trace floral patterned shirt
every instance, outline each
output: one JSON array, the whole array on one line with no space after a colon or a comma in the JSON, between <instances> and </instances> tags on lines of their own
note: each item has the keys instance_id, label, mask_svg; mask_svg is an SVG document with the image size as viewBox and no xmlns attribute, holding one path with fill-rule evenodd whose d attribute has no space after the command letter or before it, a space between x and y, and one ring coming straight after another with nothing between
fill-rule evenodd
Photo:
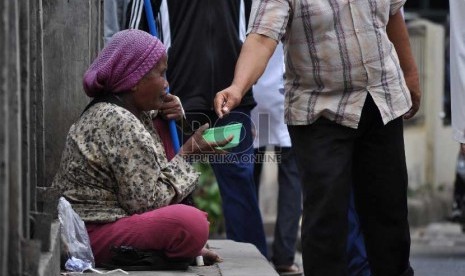
<instances>
[{"instance_id":1,"label":"floral patterned shirt","mask_svg":"<svg viewBox=\"0 0 465 276\"><path fill-rule=\"evenodd\" d=\"M199 175L181 156L177 155L170 161L167 160L161 139L152 124L152 118L156 117L157 111L143 113L143 118L140 120L128 110L110 103L98 103L88 109L70 129L67 138L60 166L52 185L59 187L65 197L72 204L73 208L85 222L111 222L120 218L158 208L179 202L195 189Z\"/></svg>"}]
</instances>

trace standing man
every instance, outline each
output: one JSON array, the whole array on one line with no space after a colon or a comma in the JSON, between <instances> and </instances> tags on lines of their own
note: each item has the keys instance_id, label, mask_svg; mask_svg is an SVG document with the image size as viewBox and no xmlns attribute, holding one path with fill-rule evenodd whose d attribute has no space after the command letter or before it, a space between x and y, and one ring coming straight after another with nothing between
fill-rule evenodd
<instances>
[{"instance_id":1,"label":"standing man","mask_svg":"<svg viewBox=\"0 0 465 276\"><path fill-rule=\"evenodd\" d=\"M235 64L239 55L245 33L246 21L246 12L250 10L251 0L156 0L152 0L153 14L158 17L159 31L162 40L168 49L168 65L167 78L170 84L170 92L181 99L188 120L194 128L208 122L211 127L225 125L236 122L243 123L240 145L231 149L225 160L212 160L210 163L217 179L222 199L227 238L232 240L254 244L264 256L267 256L267 250L265 236L257 198L253 172L253 138L251 134L250 111L256 105L251 91L247 89L242 100L227 118L219 120L212 105L216 92L226 88L233 80ZM127 27L148 30L143 9L143 0L133 0L128 9L130 16Z\"/></svg>"},{"instance_id":2,"label":"standing man","mask_svg":"<svg viewBox=\"0 0 465 276\"><path fill-rule=\"evenodd\" d=\"M465 155L465 28L465 19L463 15L465 11L465 1L461 0L449 1L450 15L450 58L451 90L452 125L454 139L460 143L461 154Z\"/></svg>"},{"instance_id":3,"label":"standing man","mask_svg":"<svg viewBox=\"0 0 465 276\"><path fill-rule=\"evenodd\" d=\"M242 49L232 85L215 96L215 109L220 118L229 113L240 101L245 92L261 75L278 42L283 40L286 66L285 101L285 118L302 175L304 206L303 213L302 240L304 271L306 275L348 275L346 247L348 225L347 215L351 188L354 192L355 202L365 240L369 263L373 275L414 275L409 263L410 238L407 214L407 173L403 137L403 118L409 119L419 110L420 92L418 74L411 51L406 26L399 10L406 0L287 0L256 0L252 8L248 36Z\"/></svg>"},{"instance_id":4,"label":"standing man","mask_svg":"<svg viewBox=\"0 0 465 276\"><path fill-rule=\"evenodd\" d=\"M295 149L291 148L291 140L284 119L284 61L283 44L279 43L270 59L264 72L253 87L254 95L257 105L252 111L252 119L255 131L254 143L256 159L254 171L257 194L259 185L264 153L267 145L273 145L275 153L281 156L278 165L278 184L279 188L278 195L277 213L271 259L277 271L283 275L298 275L302 271L294 263L295 248L299 224L302 211L301 188L298 169L295 156ZM359 219L354 206L352 195L348 215L349 224L347 245L348 263L348 271L350 276L371 276L365 246L359 223Z\"/></svg>"}]
</instances>

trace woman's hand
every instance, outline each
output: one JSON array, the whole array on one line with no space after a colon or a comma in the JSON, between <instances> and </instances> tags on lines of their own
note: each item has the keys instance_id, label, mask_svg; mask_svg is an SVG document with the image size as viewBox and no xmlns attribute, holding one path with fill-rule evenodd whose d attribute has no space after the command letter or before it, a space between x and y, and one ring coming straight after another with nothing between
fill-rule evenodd
<instances>
[{"instance_id":1,"label":"woman's hand","mask_svg":"<svg viewBox=\"0 0 465 276\"><path fill-rule=\"evenodd\" d=\"M184 116L184 112L180 99L176 96L170 94L166 94L164 97L164 101L159 111L163 118L167 120L179 120Z\"/></svg>"},{"instance_id":2,"label":"woman's hand","mask_svg":"<svg viewBox=\"0 0 465 276\"><path fill-rule=\"evenodd\" d=\"M221 147L229 143L233 139L232 135L224 140L215 142L207 142L202 136L205 130L209 127L208 123L198 128L192 136L184 143L180 149L179 154L184 155L204 153L209 154L216 153L223 154L227 153L226 151L216 148Z\"/></svg>"}]
</instances>

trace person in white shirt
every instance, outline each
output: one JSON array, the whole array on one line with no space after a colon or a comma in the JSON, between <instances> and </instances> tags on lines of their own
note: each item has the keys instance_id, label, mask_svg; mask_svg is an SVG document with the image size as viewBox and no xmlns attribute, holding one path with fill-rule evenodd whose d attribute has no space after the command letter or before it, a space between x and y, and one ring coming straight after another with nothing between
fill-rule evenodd
<instances>
[{"instance_id":1,"label":"person in white shirt","mask_svg":"<svg viewBox=\"0 0 465 276\"><path fill-rule=\"evenodd\" d=\"M254 95L257 105L252 111L251 116L255 132L254 145L255 162L254 175L258 195L261 175L267 145L272 146L277 157L278 177L278 188L277 215L274 230L274 236L271 253L271 260L277 272L283 275L302 275L302 271L294 262L299 224L302 210L301 189L298 169L286 124L284 122L284 57L282 44L279 44L270 60L264 73L253 87Z\"/></svg>"},{"instance_id":2,"label":"person in white shirt","mask_svg":"<svg viewBox=\"0 0 465 276\"><path fill-rule=\"evenodd\" d=\"M452 211L448 219L454 222L463 222L465 219L465 164L465 30L463 27L465 24L465 18L459 16L465 12L465 0L449 1L450 14L449 19L449 39L450 80L451 114L453 134L453 138L460 143L459 154L457 160L456 174L454 184L454 189Z\"/></svg>"},{"instance_id":3,"label":"person in white shirt","mask_svg":"<svg viewBox=\"0 0 465 276\"><path fill-rule=\"evenodd\" d=\"M123 29L126 23L126 19L127 7L130 0L105 0L104 3L104 44L106 45L113 35L119 31Z\"/></svg>"},{"instance_id":4,"label":"person in white shirt","mask_svg":"<svg viewBox=\"0 0 465 276\"><path fill-rule=\"evenodd\" d=\"M454 139L460 143L461 153L465 155L465 27L465 17L463 17L465 10L465 0L453 0L449 1L450 9L450 51L451 97L452 121L453 135Z\"/></svg>"}]
</instances>

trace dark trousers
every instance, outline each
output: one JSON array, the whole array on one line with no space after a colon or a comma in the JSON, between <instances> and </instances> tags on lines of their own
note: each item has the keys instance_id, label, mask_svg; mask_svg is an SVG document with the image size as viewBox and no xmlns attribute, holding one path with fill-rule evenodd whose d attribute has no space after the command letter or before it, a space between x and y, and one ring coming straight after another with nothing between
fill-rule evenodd
<instances>
[{"instance_id":1,"label":"dark trousers","mask_svg":"<svg viewBox=\"0 0 465 276\"><path fill-rule=\"evenodd\" d=\"M240 142L237 147L226 149L229 153L225 156L221 157L210 162L219 186L222 202L227 238L236 241L254 244L263 255L267 258L267 251L266 242L261 215L259 208L253 172L254 163L253 160L253 138L251 131L250 109L246 108L237 108L222 119L219 119L214 111L206 111L190 112L186 113L187 119L193 129L197 129L201 125L208 122L212 128L239 122L243 124L240 138Z\"/></svg>"},{"instance_id":2,"label":"dark trousers","mask_svg":"<svg viewBox=\"0 0 465 276\"><path fill-rule=\"evenodd\" d=\"M274 232L274 239L272 247L272 258L273 264L277 266L282 265L292 265L294 261L299 223L302 211L301 188L299 175L295 158L293 151L290 147L275 147L275 153L280 156L278 167L278 192L277 215ZM265 151L265 147L255 149L256 159L254 173L258 196L258 190L263 163L262 162Z\"/></svg>"},{"instance_id":3,"label":"dark trousers","mask_svg":"<svg viewBox=\"0 0 465 276\"><path fill-rule=\"evenodd\" d=\"M465 161L465 156L461 153L459 153L457 160L457 165L455 178L454 185L454 192L453 196L454 196L455 209L462 211L462 216L460 219L461 221L465 221L465 170L465 166L460 164Z\"/></svg>"},{"instance_id":4,"label":"dark trousers","mask_svg":"<svg viewBox=\"0 0 465 276\"><path fill-rule=\"evenodd\" d=\"M405 159L402 118L395 119L384 126L379 112L371 97L367 96L358 129L353 129L339 125L325 118L321 118L311 125L299 126L288 126L299 167L302 173L303 211L302 238L303 258L305 276L331 276L348 275L347 266L348 259L346 252L348 225L347 214L349 205L350 193L353 186L355 203L366 245L369 262L373 276L381 276L414 275L409 264L410 238L407 216L407 173Z\"/></svg>"},{"instance_id":5,"label":"dark trousers","mask_svg":"<svg viewBox=\"0 0 465 276\"><path fill-rule=\"evenodd\" d=\"M275 152L281 156L280 163L278 163L278 198L277 215L275 227L274 240L272 247L272 261L275 266L293 264L295 255L295 248L299 221L301 216L301 189L299 173L298 172L295 154L290 147L274 147ZM351 194L348 215L349 231L347 243L348 265L348 271L350 276L371 276L370 270L366 254L366 250L363 236L361 232L359 219L354 207L353 194ZM257 162L257 160L263 160L266 147L255 149L256 161L254 170L255 180L257 187L257 195L259 195L258 191L262 169L262 162Z\"/></svg>"}]
</instances>

